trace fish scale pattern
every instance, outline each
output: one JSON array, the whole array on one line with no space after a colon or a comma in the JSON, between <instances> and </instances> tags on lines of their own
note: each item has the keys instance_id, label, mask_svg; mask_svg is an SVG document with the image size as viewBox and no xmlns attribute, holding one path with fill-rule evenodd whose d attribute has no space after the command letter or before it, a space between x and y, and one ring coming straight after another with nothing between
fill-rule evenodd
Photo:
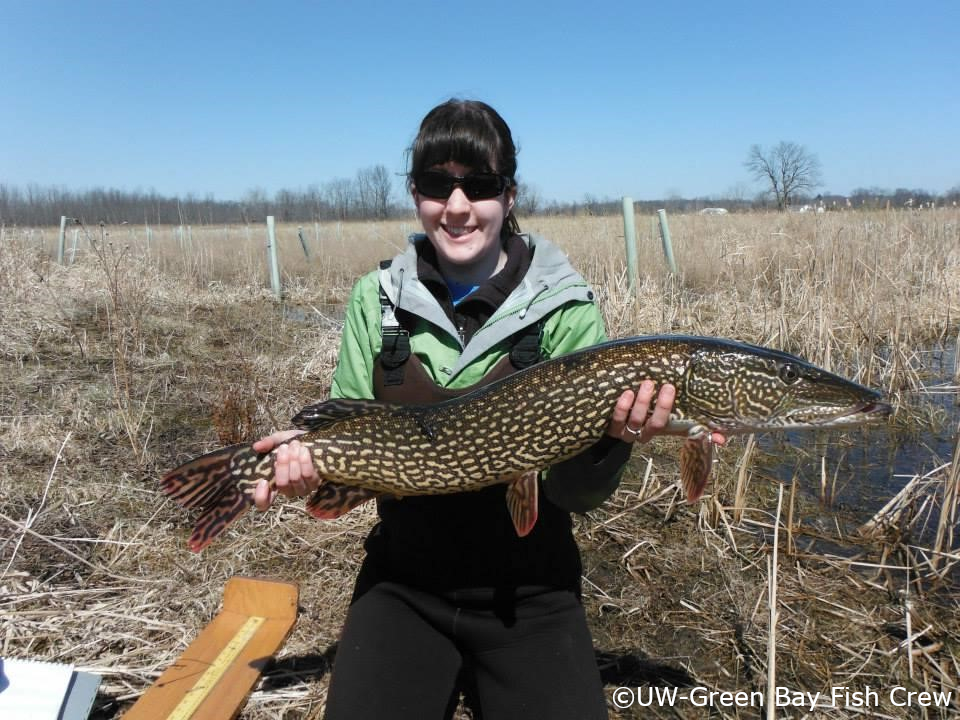
<instances>
[{"instance_id":1,"label":"fish scale pattern","mask_svg":"<svg viewBox=\"0 0 960 720\"><path fill-rule=\"evenodd\" d=\"M427 495L477 490L499 482L512 482L532 471L541 470L583 451L605 434L614 405L624 390L635 389L644 379L677 387L670 429L700 440L712 430L727 434L851 425L886 417L890 410L878 393L783 352L729 340L689 336L651 336L612 341L539 363L470 393L435 405L403 406L365 400L335 400L306 407L294 419L294 425L309 431L298 439L311 451L319 476L332 485L324 489L322 518L337 515L337 487L350 486L366 492L343 492L343 512L376 494ZM161 483L164 491L183 506L202 508L190 547L203 547L252 504L253 489L260 478L273 482L273 456L256 454L249 445L236 445L205 455L169 473ZM709 474L709 455L689 465ZM696 480L702 489L706 476Z\"/></svg>"}]
</instances>

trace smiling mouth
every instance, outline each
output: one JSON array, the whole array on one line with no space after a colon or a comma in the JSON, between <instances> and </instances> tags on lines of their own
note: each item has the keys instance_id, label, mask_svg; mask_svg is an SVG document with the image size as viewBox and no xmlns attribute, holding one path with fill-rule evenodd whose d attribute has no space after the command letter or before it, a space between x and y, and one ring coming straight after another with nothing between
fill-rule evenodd
<instances>
[{"instance_id":1,"label":"smiling mouth","mask_svg":"<svg viewBox=\"0 0 960 720\"><path fill-rule=\"evenodd\" d=\"M445 232L452 237L461 237L469 234L477 228L473 227L456 226L442 225Z\"/></svg>"}]
</instances>

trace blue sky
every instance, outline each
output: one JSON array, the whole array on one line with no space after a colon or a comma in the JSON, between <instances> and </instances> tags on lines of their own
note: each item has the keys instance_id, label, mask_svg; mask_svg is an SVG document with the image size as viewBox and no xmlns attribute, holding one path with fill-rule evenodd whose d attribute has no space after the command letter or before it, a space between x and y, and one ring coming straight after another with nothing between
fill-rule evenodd
<instances>
[{"instance_id":1,"label":"blue sky","mask_svg":"<svg viewBox=\"0 0 960 720\"><path fill-rule=\"evenodd\" d=\"M857 187L920 188L940 193L960 183L960 1L914 3L842 1L781 4L766 2L439 2L134 2L0 0L0 183L154 190L161 193L238 198L250 189L301 188L354 174L376 163L402 174L405 152L424 113L450 96L483 98L504 114L520 147L520 179L536 187L543 198L709 196L740 188L759 189L742 166L750 145L794 140L818 155L823 168L823 191L846 193Z\"/></svg>"}]
</instances>

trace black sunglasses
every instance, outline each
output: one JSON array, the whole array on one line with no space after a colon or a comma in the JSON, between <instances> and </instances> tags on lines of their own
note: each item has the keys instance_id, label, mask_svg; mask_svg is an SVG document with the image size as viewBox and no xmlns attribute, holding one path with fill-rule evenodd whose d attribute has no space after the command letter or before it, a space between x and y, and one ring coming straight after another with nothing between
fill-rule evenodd
<instances>
[{"instance_id":1,"label":"black sunglasses","mask_svg":"<svg viewBox=\"0 0 960 720\"><path fill-rule=\"evenodd\" d=\"M444 172L432 170L426 170L414 177L414 184L417 192L427 197L437 199L447 199L452 194L454 187L459 186L463 191L466 197L471 201L495 198L504 192L510 182L508 178L502 175L494 173L472 173L465 176L457 176Z\"/></svg>"}]
</instances>

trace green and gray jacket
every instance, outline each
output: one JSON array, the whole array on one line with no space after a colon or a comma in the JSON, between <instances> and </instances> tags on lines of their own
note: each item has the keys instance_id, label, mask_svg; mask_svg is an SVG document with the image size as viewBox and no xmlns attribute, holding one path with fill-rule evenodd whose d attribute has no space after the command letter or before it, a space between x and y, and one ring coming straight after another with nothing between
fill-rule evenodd
<instances>
[{"instance_id":1,"label":"green and gray jacket","mask_svg":"<svg viewBox=\"0 0 960 720\"><path fill-rule=\"evenodd\" d=\"M454 389L474 385L511 350L510 340L517 332L545 318L541 342L542 358L547 359L604 341L607 337L593 291L557 246L542 237L527 235L521 236L533 252L531 264L523 280L464 347L458 331L427 287L417 278L417 246L427 241L424 235L414 235L406 250L394 258L388 267L366 274L356 283L348 303L338 361L331 388L331 398L374 398L372 380L374 363L382 347L380 290L381 286L394 307L409 313L417 320L410 333L411 352L418 356L426 371L438 385ZM595 448L554 468L544 480L544 490L548 497L562 508L581 513L598 506L614 491L630 451L627 445L611 439L601 441Z\"/></svg>"}]
</instances>

